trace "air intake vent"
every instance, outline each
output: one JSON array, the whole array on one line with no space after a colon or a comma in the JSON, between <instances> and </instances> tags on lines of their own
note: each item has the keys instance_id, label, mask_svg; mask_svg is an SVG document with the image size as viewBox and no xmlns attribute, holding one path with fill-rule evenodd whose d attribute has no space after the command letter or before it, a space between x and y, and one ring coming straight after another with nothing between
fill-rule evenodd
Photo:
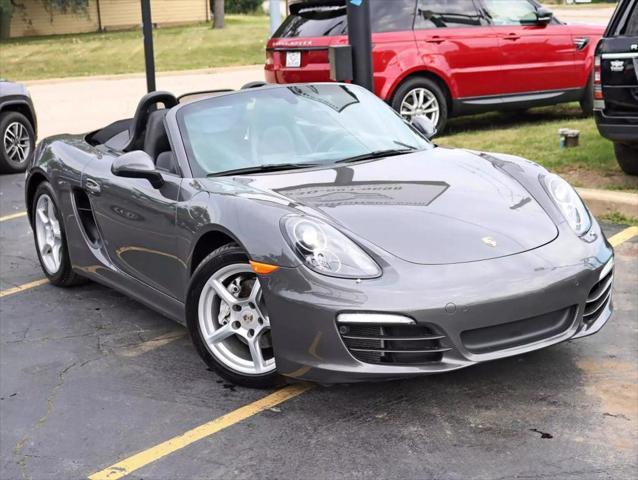
<instances>
[{"instance_id":1,"label":"air intake vent","mask_svg":"<svg viewBox=\"0 0 638 480\"><path fill-rule=\"evenodd\" d=\"M592 288L588 296L583 317L583 321L588 325L594 323L609 302L611 297L613 278L613 265L611 262L602 270L601 279Z\"/></svg>"},{"instance_id":2,"label":"air intake vent","mask_svg":"<svg viewBox=\"0 0 638 480\"><path fill-rule=\"evenodd\" d=\"M349 324L339 323L338 327L340 335L351 354L357 359L363 362L378 364L423 364L441 361L443 352L451 350L442 343L445 336L435 333L430 327L419 325L365 324Z\"/></svg>"}]
</instances>

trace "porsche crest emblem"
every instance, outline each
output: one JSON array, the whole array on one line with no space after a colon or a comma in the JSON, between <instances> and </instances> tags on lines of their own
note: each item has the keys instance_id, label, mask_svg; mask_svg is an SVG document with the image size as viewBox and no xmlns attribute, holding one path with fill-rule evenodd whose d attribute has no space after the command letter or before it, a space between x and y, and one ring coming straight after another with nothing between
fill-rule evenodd
<instances>
[{"instance_id":1,"label":"porsche crest emblem","mask_svg":"<svg viewBox=\"0 0 638 480\"><path fill-rule=\"evenodd\" d=\"M482 238L483 243L490 247L496 247L497 245L497 243L495 239L489 236L487 236Z\"/></svg>"}]
</instances>

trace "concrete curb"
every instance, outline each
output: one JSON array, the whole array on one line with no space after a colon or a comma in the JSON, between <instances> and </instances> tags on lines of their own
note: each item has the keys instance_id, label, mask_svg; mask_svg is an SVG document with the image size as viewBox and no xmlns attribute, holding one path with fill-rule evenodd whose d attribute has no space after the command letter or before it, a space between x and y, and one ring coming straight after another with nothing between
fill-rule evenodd
<instances>
[{"instance_id":1,"label":"concrete curb","mask_svg":"<svg viewBox=\"0 0 638 480\"><path fill-rule=\"evenodd\" d=\"M600 216L616 212L628 217L638 218L638 194L618 191L602 190L582 188L577 188L578 193L595 216Z\"/></svg>"},{"instance_id":2,"label":"concrete curb","mask_svg":"<svg viewBox=\"0 0 638 480\"><path fill-rule=\"evenodd\" d=\"M137 78L142 79L146 77L144 72L135 72L131 73L106 75L93 75L81 76L63 77L44 79L18 81L22 84L28 87L33 85L52 84L71 82L84 82L100 80L119 80ZM179 76L186 75L198 75L215 74L238 71L246 71L260 68L263 69L263 63L261 64L236 66L222 67L215 67L187 70L163 71L156 72L157 77Z\"/></svg>"}]
</instances>

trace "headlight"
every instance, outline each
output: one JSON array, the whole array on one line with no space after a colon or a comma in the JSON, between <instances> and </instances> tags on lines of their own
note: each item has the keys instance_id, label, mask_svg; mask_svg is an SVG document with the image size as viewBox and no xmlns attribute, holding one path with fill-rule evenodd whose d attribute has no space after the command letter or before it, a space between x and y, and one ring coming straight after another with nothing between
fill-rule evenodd
<instances>
[{"instance_id":1,"label":"headlight","mask_svg":"<svg viewBox=\"0 0 638 480\"><path fill-rule=\"evenodd\" d=\"M301 216L289 216L282 219L282 226L285 236L293 249L306 266L318 273L331 276L346 278L369 278L378 277L381 273L381 269L361 248L339 231L325 222L319 220Z\"/></svg>"},{"instance_id":2,"label":"headlight","mask_svg":"<svg viewBox=\"0 0 638 480\"><path fill-rule=\"evenodd\" d=\"M570 226L580 237L588 232L591 226L591 219L587 210L581 199L571 185L559 176L554 174L550 174L543 178L547 189L555 203Z\"/></svg>"}]
</instances>

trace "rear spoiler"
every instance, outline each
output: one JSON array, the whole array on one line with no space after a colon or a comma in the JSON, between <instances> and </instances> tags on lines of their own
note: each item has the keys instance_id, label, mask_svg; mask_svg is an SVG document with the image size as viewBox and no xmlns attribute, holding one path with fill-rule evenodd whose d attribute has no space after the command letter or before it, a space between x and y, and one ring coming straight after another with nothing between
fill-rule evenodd
<instances>
[{"instance_id":1,"label":"rear spoiler","mask_svg":"<svg viewBox=\"0 0 638 480\"><path fill-rule=\"evenodd\" d=\"M289 0L289 7L291 14L298 14L300 10L305 8L320 7L346 7L346 0Z\"/></svg>"}]
</instances>

